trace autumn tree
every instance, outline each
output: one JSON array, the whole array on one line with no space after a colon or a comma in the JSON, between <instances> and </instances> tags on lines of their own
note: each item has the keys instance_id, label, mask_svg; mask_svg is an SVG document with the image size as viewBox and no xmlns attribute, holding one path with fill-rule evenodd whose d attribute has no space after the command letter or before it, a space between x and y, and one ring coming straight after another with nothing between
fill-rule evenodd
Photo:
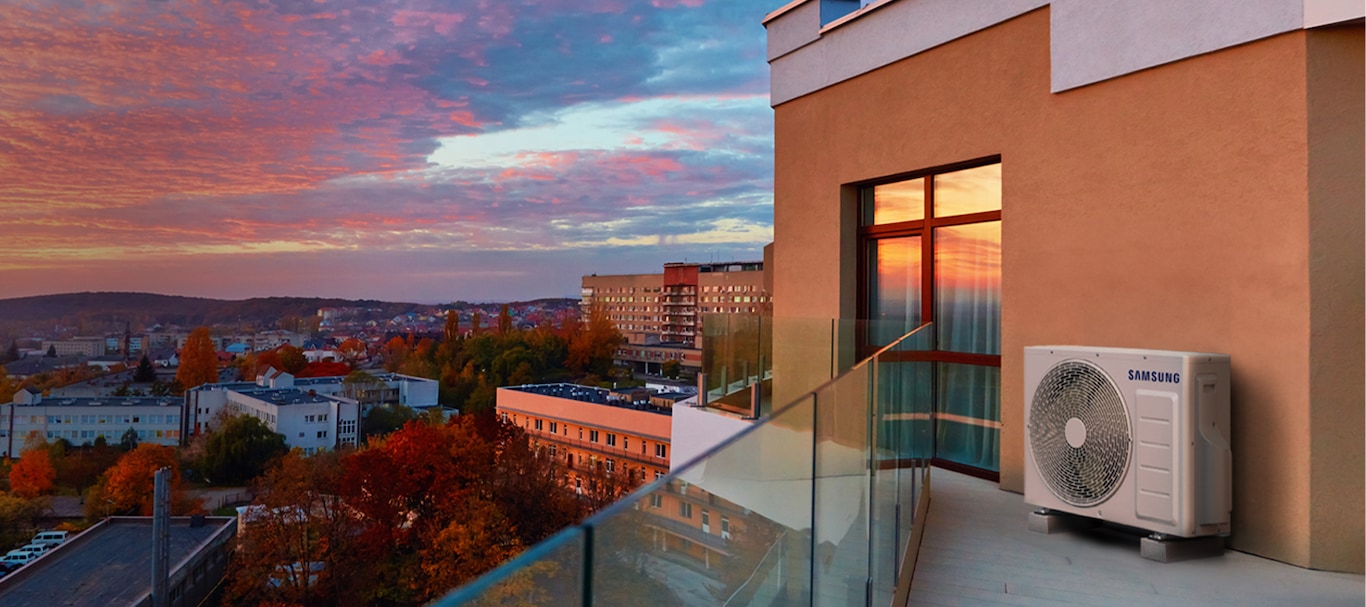
<instances>
[{"instance_id":1,"label":"autumn tree","mask_svg":"<svg viewBox=\"0 0 1366 607\"><path fill-rule=\"evenodd\" d=\"M444 340L448 342L452 342L456 340L460 337L459 320L459 311L454 309L446 311L446 316L443 334Z\"/></svg>"},{"instance_id":2,"label":"autumn tree","mask_svg":"<svg viewBox=\"0 0 1366 607\"><path fill-rule=\"evenodd\" d=\"M498 318L497 333L500 337L509 334L512 330L512 319L509 306L507 304L503 304L500 309Z\"/></svg>"},{"instance_id":3,"label":"autumn tree","mask_svg":"<svg viewBox=\"0 0 1366 607\"><path fill-rule=\"evenodd\" d=\"M395 336L386 343L383 348L382 353L384 360L384 367L387 371L396 372L402 365L409 351L409 345L405 340L400 337Z\"/></svg>"},{"instance_id":4,"label":"autumn tree","mask_svg":"<svg viewBox=\"0 0 1366 607\"><path fill-rule=\"evenodd\" d=\"M206 437L203 454L198 461L198 471L207 482L219 485L242 485L262 474L271 460L282 455L288 451L283 435L274 432L256 417L237 415L224 420Z\"/></svg>"},{"instance_id":5,"label":"autumn tree","mask_svg":"<svg viewBox=\"0 0 1366 607\"><path fill-rule=\"evenodd\" d=\"M3 366L0 366L0 404L5 404L13 402L14 393L19 389L18 383L12 380L8 375Z\"/></svg>"},{"instance_id":6,"label":"autumn tree","mask_svg":"<svg viewBox=\"0 0 1366 607\"><path fill-rule=\"evenodd\" d=\"M201 326L193 330L189 335L180 356L179 367L176 375L176 379L182 388L186 390L208 383L216 383L218 379L218 360L209 329Z\"/></svg>"},{"instance_id":7,"label":"autumn tree","mask_svg":"<svg viewBox=\"0 0 1366 607\"><path fill-rule=\"evenodd\" d=\"M340 479L347 452L331 451L306 457L296 448L275 461L254 484L257 499L239 521L238 548L228 571L225 604L346 605L359 603L357 598L365 581L361 568L367 563L358 557L352 545L360 533L362 522L341 497Z\"/></svg>"},{"instance_id":8,"label":"autumn tree","mask_svg":"<svg viewBox=\"0 0 1366 607\"><path fill-rule=\"evenodd\" d=\"M590 309L587 322L570 335L567 366L572 371L605 376L610 372L617 348L624 342L624 338L617 329L603 306L595 306Z\"/></svg>"},{"instance_id":9,"label":"autumn tree","mask_svg":"<svg viewBox=\"0 0 1366 607\"><path fill-rule=\"evenodd\" d=\"M89 491L86 500L87 515L92 517L113 514L139 514L145 516L152 515L153 509L154 472L163 467L171 468L172 509L174 514L190 514L201 510L199 504L184 495L176 454L173 448L152 443L142 443L121 457Z\"/></svg>"},{"instance_id":10,"label":"autumn tree","mask_svg":"<svg viewBox=\"0 0 1366 607\"><path fill-rule=\"evenodd\" d=\"M9 476L11 491L15 494L26 499L31 499L50 493L54 487L55 480L57 475L47 445L42 445L24 449L18 462L11 468Z\"/></svg>"},{"instance_id":11,"label":"autumn tree","mask_svg":"<svg viewBox=\"0 0 1366 607\"><path fill-rule=\"evenodd\" d=\"M352 337L343 341L338 347L338 351L344 363L353 368L367 353L367 348L364 342L354 337Z\"/></svg>"},{"instance_id":12,"label":"autumn tree","mask_svg":"<svg viewBox=\"0 0 1366 607\"><path fill-rule=\"evenodd\" d=\"M309 364L302 348L287 344L285 344L276 349L281 365L281 369L291 374L296 376Z\"/></svg>"},{"instance_id":13,"label":"autumn tree","mask_svg":"<svg viewBox=\"0 0 1366 607\"><path fill-rule=\"evenodd\" d=\"M0 492L0 545L9 546L17 546L31 537L37 529L37 521L42 515L46 507L42 500L30 500L16 495Z\"/></svg>"}]
</instances>

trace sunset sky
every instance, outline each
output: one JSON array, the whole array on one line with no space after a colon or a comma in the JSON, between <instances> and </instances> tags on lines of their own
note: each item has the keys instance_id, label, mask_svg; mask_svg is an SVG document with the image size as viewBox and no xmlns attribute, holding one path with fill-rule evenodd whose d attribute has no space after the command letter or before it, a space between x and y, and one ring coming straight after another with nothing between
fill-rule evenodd
<instances>
[{"instance_id":1,"label":"sunset sky","mask_svg":"<svg viewBox=\"0 0 1366 607\"><path fill-rule=\"evenodd\" d=\"M772 236L772 126L762 17L782 0L250 0L245 2L10 0L0 8L0 153L0 298L78 291L143 291L235 299L271 295L321 296L427 302L504 300L577 295L581 274L658 272L663 261L757 259Z\"/></svg>"}]
</instances>

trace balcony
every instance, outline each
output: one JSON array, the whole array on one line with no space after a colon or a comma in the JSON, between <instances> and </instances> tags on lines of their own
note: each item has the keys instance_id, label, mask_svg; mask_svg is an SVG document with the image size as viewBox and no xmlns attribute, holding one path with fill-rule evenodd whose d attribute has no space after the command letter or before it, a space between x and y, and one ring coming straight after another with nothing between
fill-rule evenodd
<instances>
[{"instance_id":1,"label":"balcony","mask_svg":"<svg viewBox=\"0 0 1366 607\"><path fill-rule=\"evenodd\" d=\"M675 408L672 472L435 603L443 607L474 605L617 605L650 604L749 606L877 605L1361 605L1366 598L1362 576L1308 570L1233 551L1216 558L1165 564L1141 559L1137 536L1106 528L1045 536L1027 530L1028 504L994 483L927 466L933 411L926 386L933 376L914 353L930 348L931 326L923 326L854 363L858 338L880 339L894 329L844 321L707 317L706 372L724 377L704 380L714 401L763 393L762 415L757 421L721 408ZM783 346L773 363L773 334ZM789 399L774 389L799 392Z\"/></svg>"},{"instance_id":2,"label":"balcony","mask_svg":"<svg viewBox=\"0 0 1366 607\"><path fill-rule=\"evenodd\" d=\"M735 435L575 527L569 528L437 603L444 607L495 604L540 605L638 605L645 596L653 604L716 605L885 605L905 600L921 521L928 504L928 469L921 459L929 442L927 402L913 397L917 363L899 362L906 357L872 356L756 422L745 424ZM879 355L926 348L929 332L924 327L889 344ZM726 528L717 524L724 513Z\"/></svg>"}]
</instances>

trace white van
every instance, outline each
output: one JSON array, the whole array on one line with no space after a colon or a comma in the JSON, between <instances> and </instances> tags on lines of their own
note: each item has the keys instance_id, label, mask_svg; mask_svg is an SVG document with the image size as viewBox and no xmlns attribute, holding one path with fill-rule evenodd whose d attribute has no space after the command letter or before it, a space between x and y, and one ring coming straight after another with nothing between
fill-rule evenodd
<instances>
[{"instance_id":1,"label":"white van","mask_svg":"<svg viewBox=\"0 0 1366 607\"><path fill-rule=\"evenodd\" d=\"M11 551L3 557L0 557L0 562L16 565L24 565L36 558L32 553L17 551Z\"/></svg>"},{"instance_id":2,"label":"white van","mask_svg":"<svg viewBox=\"0 0 1366 607\"><path fill-rule=\"evenodd\" d=\"M54 547L66 541L68 535L68 531L45 531L39 533L32 538L29 543L42 544Z\"/></svg>"}]
</instances>

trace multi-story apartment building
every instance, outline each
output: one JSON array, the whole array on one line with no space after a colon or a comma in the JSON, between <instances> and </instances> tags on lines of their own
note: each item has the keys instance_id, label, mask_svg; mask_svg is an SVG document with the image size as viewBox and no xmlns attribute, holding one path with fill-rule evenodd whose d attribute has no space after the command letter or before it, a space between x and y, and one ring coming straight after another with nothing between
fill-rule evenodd
<instances>
[{"instance_id":1,"label":"multi-story apartment building","mask_svg":"<svg viewBox=\"0 0 1366 607\"><path fill-rule=\"evenodd\" d=\"M694 371L701 366L702 315L712 313L745 314L761 314L771 309L772 300L766 287L763 261L714 263L667 263L659 274L591 275L582 277L582 306L585 316L595 305L610 317L627 341L617 351L618 364L629 365L644 373L659 373L662 363L673 360Z\"/></svg>"},{"instance_id":2,"label":"multi-story apartment building","mask_svg":"<svg viewBox=\"0 0 1366 607\"><path fill-rule=\"evenodd\" d=\"M35 433L46 440L64 439L77 446L92 444L101 437L111 444L117 444L130 429L136 433L139 442L149 442L171 446L180 444L182 437L182 400L174 397L81 397L47 398L24 389L16 393L12 402L0 408L0 457L18 456L26 438Z\"/></svg>"},{"instance_id":3,"label":"multi-story apartment building","mask_svg":"<svg viewBox=\"0 0 1366 607\"><path fill-rule=\"evenodd\" d=\"M525 430L544 455L563 464L566 487L582 491L588 470L624 473L640 483L656 480L669 472L671 457L671 412L678 399L645 391L618 392L570 384L546 384L499 388L496 409L501 418ZM733 536L743 533L746 512L739 506L677 480L651 495L642 511L646 516L650 541L657 549L690 556L706 570L720 563L731 554Z\"/></svg>"}]
</instances>

